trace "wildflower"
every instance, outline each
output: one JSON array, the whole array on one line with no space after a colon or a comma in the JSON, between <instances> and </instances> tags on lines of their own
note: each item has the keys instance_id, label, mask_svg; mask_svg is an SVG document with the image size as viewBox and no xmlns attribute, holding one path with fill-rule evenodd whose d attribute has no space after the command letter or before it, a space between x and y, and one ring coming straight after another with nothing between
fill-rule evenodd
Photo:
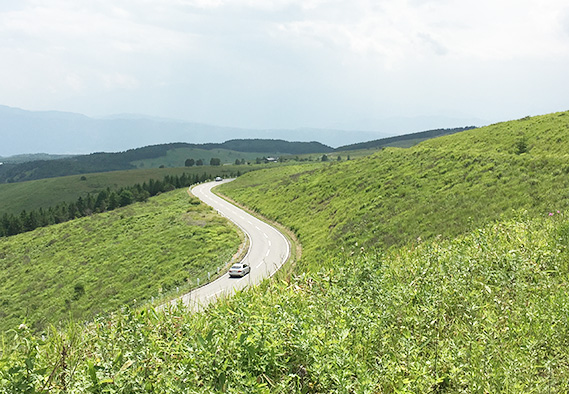
<instances>
[{"instance_id":1,"label":"wildflower","mask_svg":"<svg viewBox=\"0 0 569 394\"><path fill-rule=\"evenodd\" d=\"M28 328L26 324L25 323L21 323L23 324L20 324L19 329L22 330L26 330Z\"/></svg>"},{"instance_id":2,"label":"wildflower","mask_svg":"<svg viewBox=\"0 0 569 394\"><path fill-rule=\"evenodd\" d=\"M549 216L553 216L555 214L551 212L550 211Z\"/></svg>"}]
</instances>

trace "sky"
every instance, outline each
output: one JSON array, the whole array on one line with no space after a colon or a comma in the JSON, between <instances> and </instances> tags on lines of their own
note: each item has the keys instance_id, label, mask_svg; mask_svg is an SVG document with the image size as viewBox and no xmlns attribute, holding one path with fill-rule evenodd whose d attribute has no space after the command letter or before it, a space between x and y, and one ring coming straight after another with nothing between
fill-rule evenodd
<instances>
[{"instance_id":1,"label":"sky","mask_svg":"<svg viewBox=\"0 0 569 394\"><path fill-rule=\"evenodd\" d=\"M342 0L1 0L0 7L0 104L30 110L59 110L99 116L121 113L134 113L225 126L252 128L325 128L373 130L384 119L402 117L432 117L479 120L490 123L569 109L569 3L565 0Z\"/></svg>"}]
</instances>

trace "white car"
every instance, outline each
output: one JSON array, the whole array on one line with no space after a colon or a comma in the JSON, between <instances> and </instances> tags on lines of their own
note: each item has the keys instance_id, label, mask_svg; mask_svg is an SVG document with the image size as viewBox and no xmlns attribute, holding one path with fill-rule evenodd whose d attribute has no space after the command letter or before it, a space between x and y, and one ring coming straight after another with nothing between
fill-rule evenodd
<instances>
[{"instance_id":1,"label":"white car","mask_svg":"<svg viewBox=\"0 0 569 394\"><path fill-rule=\"evenodd\" d=\"M223 180L223 178L218 176L219 177L214 178L216 179L214 180L218 182Z\"/></svg>"},{"instance_id":2,"label":"white car","mask_svg":"<svg viewBox=\"0 0 569 394\"><path fill-rule=\"evenodd\" d=\"M229 270L229 276L232 277L242 277L247 274L250 273L250 267L248 264L244 263L237 263L232 266Z\"/></svg>"}]
</instances>

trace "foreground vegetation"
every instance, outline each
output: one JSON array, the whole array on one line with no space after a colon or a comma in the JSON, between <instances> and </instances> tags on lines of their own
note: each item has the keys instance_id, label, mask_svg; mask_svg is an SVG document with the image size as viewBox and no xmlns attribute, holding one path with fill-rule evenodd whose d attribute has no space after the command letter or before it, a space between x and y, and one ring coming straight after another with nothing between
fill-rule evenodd
<instances>
[{"instance_id":1,"label":"foreground vegetation","mask_svg":"<svg viewBox=\"0 0 569 394\"><path fill-rule=\"evenodd\" d=\"M208 271L213 273L226 264L237 250L240 242L237 232L228 222L182 189L160 195L145 202L61 224L6 238L0 238L0 331L15 327L24 322L35 331L40 331L50 323L57 323L71 318L78 321L91 320L96 314L112 312L124 305L132 305L175 289L179 287L185 289L199 277L204 281Z\"/></svg>"},{"instance_id":2,"label":"foreground vegetation","mask_svg":"<svg viewBox=\"0 0 569 394\"><path fill-rule=\"evenodd\" d=\"M383 253L363 250L352 256L338 255L321 270L270 282L209 307L205 313L189 314L185 309L173 309L166 315L150 310L124 310L110 320L102 319L84 328L74 324L41 340L24 327L7 334L0 360L0 392L187 393L231 392L235 393L294 392L399 392L562 392L569 384L569 325L567 319L569 296L567 291L569 224L562 214L534 220L526 215L477 230L452 241L434 241Z\"/></svg>"}]
</instances>

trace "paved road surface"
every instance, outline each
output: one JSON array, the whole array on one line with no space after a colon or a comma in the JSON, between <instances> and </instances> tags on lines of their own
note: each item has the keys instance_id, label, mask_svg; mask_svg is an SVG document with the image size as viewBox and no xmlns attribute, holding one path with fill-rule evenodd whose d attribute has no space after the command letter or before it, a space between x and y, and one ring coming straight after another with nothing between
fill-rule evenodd
<instances>
[{"instance_id":1,"label":"paved road surface","mask_svg":"<svg viewBox=\"0 0 569 394\"><path fill-rule=\"evenodd\" d=\"M249 264L252 272L242 278L230 278L227 273L216 280L193 291L181 297L184 303L197 310L219 297L233 294L236 290L259 283L262 279L272 276L288 258L290 254L290 246L287 240L278 230L210 192L213 187L232 180L225 180L220 182L211 182L198 185L192 188L191 192L205 203L211 206L224 216L239 226L249 238L250 242L249 250L243 261Z\"/></svg>"}]
</instances>

